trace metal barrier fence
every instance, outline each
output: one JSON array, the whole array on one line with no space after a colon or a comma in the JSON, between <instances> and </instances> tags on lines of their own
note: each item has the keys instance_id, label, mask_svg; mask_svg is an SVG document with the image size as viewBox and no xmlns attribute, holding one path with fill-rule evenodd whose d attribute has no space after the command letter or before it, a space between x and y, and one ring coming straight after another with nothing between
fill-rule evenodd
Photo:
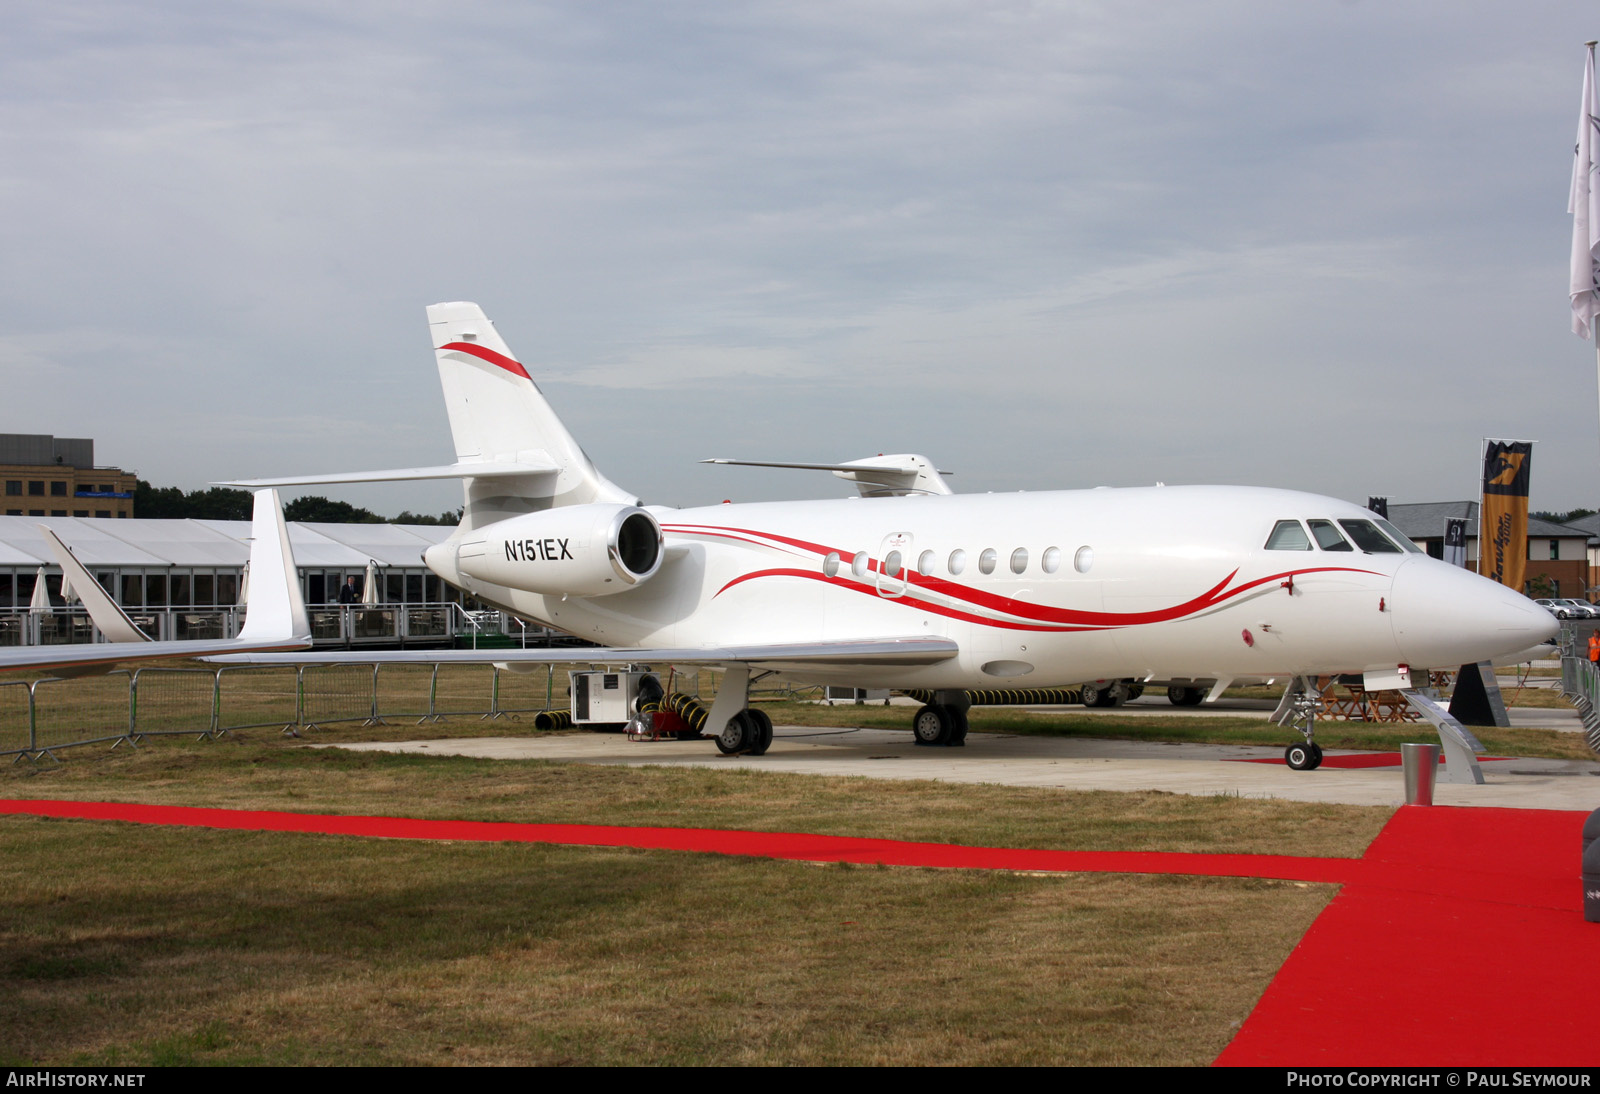
<instances>
[{"instance_id":1,"label":"metal barrier fence","mask_svg":"<svg viewBox=\"0 0 1600 1094\"><path fill-rule=\"evenodd\" d=\"M346 665L269 668L226 665L210 669L147 668L82 678L0 682L0 756L38 758L63 748L106 741L136 745L143 737L157 735L215 736L236 729L315 727L332 723L378 724L387 719L427 722L450 716L489 719L537 712L567 703L566 668L539 665L534 672L503 670L492 665L386 665L353 663Z\"/></svg>"},{"instance_id":2,"label":"metal barrier fence","mask_svg":"<svg viewBox=\"0 0 1600 1094\"><path fill-rule=\"evenodd\" d=\"M346 665L285 667L143 668L82 678L0 682L0 755L18 759L51 756L59 749L100 742L135 745L147 735L188 735L206 739L238 729L316 727L333 723L384 724L386 720L414 720L419 724L451 717L475 717L485 720L568 708L569 672L588 667L532 664L523 669L504 669L491 665L432 664L404 665L354 662ZM662 672L670 690L710 701L702 689L706 672ZM793 696L792 688L784 686L750 691L770 698Z\"/></svg>"}]
</instances>

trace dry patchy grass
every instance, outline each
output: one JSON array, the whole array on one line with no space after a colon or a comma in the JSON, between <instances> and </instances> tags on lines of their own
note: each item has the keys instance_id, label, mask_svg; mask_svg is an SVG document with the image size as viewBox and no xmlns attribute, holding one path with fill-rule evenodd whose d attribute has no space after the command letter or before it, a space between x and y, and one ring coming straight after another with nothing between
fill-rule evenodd
<instances>
[{"instance_id":1,"label":"dry patchy grass","mask_svg":"<svg viewBox=\"0 0 1600 1094\"><path fill-rule=\"evenodd\" d=\"M1328 887L1239 880L1076 875L1041 877L938 870L828 867L701 855L490 844L443 845L299 835L181 830L17 817L2 819L4 922L0 934L0 1054L8 1064L843 1064L1205 1064L1218 1053L1330 893Z\"/></svg>"},{"instance_id":2,"label":"dry patchy grass","mask_svg":"<svg viewBox=\"0 0 1600 1094\"><path fill-rule=\"evenodd\" d=\"M1294 803L1255 798L1210 798L1154 792L1080 792L1035 788L787 774L689 767L645 768L311 749L260 731L212 743L154 739L137 751L80 752L67 764L16 765L0 774L0 793L13 798L56 798L496 821L652 825L810 832L995 846L1133 850L1281 852L1287 846L1304 855L1358 856L1390 815L1386 808Z\"/></svg>"}]
</instances>

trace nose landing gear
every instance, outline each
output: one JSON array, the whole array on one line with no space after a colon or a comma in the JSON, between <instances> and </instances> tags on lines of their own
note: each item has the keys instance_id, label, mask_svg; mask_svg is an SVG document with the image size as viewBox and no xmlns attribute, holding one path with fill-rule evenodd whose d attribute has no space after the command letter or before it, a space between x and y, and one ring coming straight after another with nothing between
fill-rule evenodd
<instances>
[{"instance_id":1,"label":"nose landing gear","mask_svg":"<svg viewBox=\"0 0 1600 1094\"><path fill-rule=\"evenodd\" d=\"M1323 707L1321 693L1309 679L1303 676L1298 676L1291 680L1271 720L1278 725L1298 730L1304 736L1304 744L1291 744L1285 751L1285 762L1293 770L1314 770L1321 765L1323 758L1322 749L1313 741L1315 718Z\"/></svg>"}]
</instances>

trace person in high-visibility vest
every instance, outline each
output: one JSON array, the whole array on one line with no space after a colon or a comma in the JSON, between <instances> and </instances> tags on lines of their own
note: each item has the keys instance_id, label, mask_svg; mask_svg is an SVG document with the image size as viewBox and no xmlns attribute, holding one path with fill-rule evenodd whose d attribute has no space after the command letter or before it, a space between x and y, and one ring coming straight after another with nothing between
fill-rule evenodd
<instances>
[{"instance_id":1,"label":"person in high-visibility vest","mask_svg":"<svg viewBox=\"0 0 1600 1094\"><path fill-rule=\"evenodd\" d=\"M1591 631L1588 641L1588 659L1593 663L1600 665L1600 630Z\"/></svg>"}]
</instances>

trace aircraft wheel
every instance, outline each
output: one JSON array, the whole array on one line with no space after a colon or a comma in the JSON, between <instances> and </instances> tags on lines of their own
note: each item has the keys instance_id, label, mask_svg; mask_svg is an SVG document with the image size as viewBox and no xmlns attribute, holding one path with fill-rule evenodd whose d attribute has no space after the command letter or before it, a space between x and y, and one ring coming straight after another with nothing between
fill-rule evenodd
<instances>
[{"instance_id":1,"label":"aircraft wheel","mask_svg":"<svg viewBox=\"0 0 1600 1094\"><path fill-rule=\"evenodd\" d=\"M935 746L944 745L949 742L954 726L948 707L938 704L931 704L919 709L913 721L914 744L921 746Z\"/></svg>"},{"instance_id":2,"label":"aircraft wheel","mask_svg":"<svg viewBox=\"0 0 1600 1094\"><path fill-rule=\"evenodd\" d=\"M952 723L952 731L947 743L951 747L963 747L968 733L969 725L966 711L952 705L944 707L950 716Z\"/></svg>"},{"instance_id":3,"label":"aircraft wheel","mask_svg":"<svg viewBox=\"0 0 1600 1094\"><path fill-rule=\"evenodd\" d=\"M1198 687L1180 686L1170 686L1167 690L1168 701L1176 706L1198 706L1203 701L1204 691Z\"/></svg>"},{"instance_id":4,"label":"aircraft wheel","mask_svg":"<svg viewBox=\"0 0 1600 1094\"><path fill-rule=\"evenodd\" d=\"M754 732L746 750L748 755L757 756L764 755L772 743L774 734L772 721L766 711L751 708L744 712L752 724Z\"/></svg>"},{"instance_id":5,"label":"aircraft wheel","mask_svg":"<svg viewBox=\"0 0 1600 1094\"><path fill-rule=\"evenodd\" d=\"M1288 766L1295 770L1314 770L1321 762L1320 748L1313 744L1296 744L1287 747L1285 753L1285 759Z\"/></svg>"},{"instance_id":6,"label":"aircraft wheel","mask_svg":"<svg viewBox=\"0 0 1600 1094\"><path fill-rule=\"evenodd\" d=\"M1103 705L1102 701L1106 690L1100 684L1083 684L1081 690L1081 702L1087 709Z\"/></svg>"},{"instance_id":7,"label":"aircraft wheel","mask_svg":"<svg viewBox=\"0 0 1600 1094\"><path fill-rule=\"evenodd\" d=\"M754 729L746 711L741 711L730 718L726 726L716 737L716 743L720 752L725 755L739 754L748 748L754 735Z\"/></svg>"}]
</instances>

